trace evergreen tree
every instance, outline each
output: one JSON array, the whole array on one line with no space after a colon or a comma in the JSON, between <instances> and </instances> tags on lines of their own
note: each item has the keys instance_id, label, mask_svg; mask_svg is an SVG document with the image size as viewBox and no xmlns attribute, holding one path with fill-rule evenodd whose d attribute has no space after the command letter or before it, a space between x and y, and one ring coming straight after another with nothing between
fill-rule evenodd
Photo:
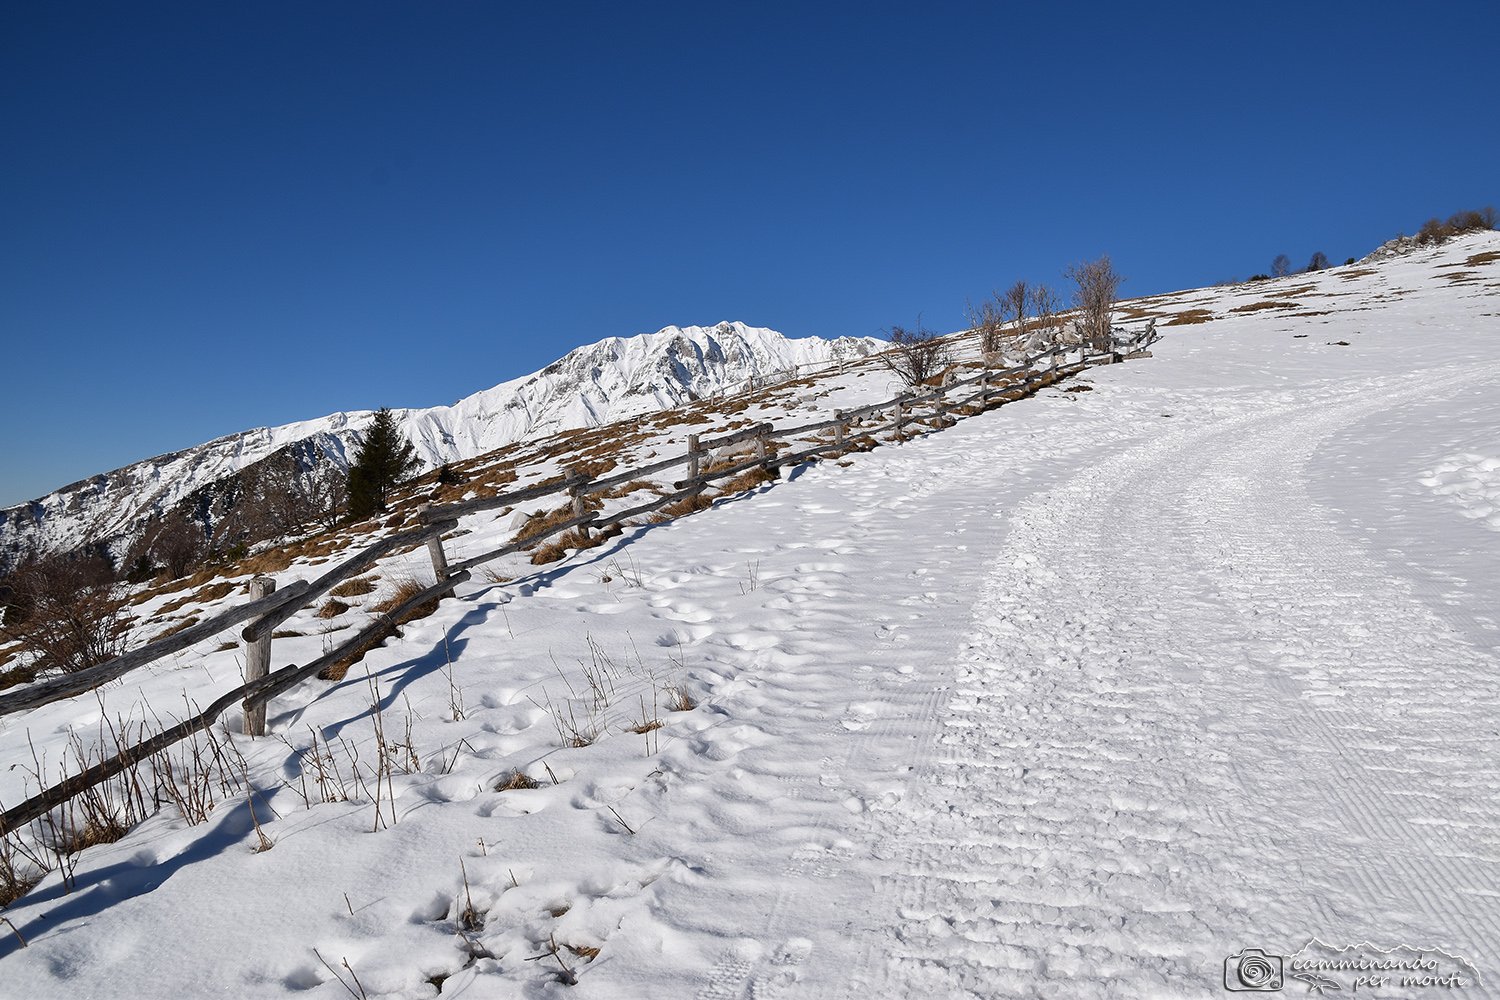
<instances>
[{"instance_id":1,"label":"evergreen tree","mask_svg":"<svg viewBox=\"0 0 1500 1000\"><path fill-rule=\"evenodd\" d=\"M350 516L357 521L386 509L386 498L394 487L418 471L422 465L413 445L402 437L390 409L382 408L377 412L349 471L348 488L348 503Z\"/></svg>"}]
</instances>

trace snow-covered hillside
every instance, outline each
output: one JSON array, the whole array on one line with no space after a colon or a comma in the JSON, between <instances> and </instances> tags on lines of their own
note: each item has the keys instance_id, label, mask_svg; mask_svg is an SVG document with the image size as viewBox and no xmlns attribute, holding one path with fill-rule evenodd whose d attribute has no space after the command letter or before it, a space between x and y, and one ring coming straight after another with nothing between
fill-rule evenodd
<instances>
[{"instance_id":1,"label":"snow-covered hillside","mask_svg":"<svg viewBox=\"0 0 1500 1000\"><path fill-rule=\"evenodd\" d=\"M446 406L396 411L403 431L428 467L477 456L503 445L571 428L588 427L735 390L749 382L866 355L886 345L872 338L788 338L776 332L735 322L709 327L669 327L652 334L611 338L577 349L541 371L505 382ZM374 412L354 411L226 436L189 449L149 459L75 483L39 499L0 511L0 569L8 557L26 551L65 551L93 541L114 540L119 551L143 526L189 494L290 446L299 445L345 468Z\"/></svg>"},{"instance_id":2,"label":"snow-covered hillside","mask_svg":"<svg viewBox=\"0 0 1500 1000\"><path fill-rule=\"evenodd\" d=\"M246 764L204 823L189 827L169 805L117 842L84 851L70 891L55 872L2 914L0 993L29 998L207 996L290 998L576 997L615 1000L994 998L1197 1000L1247 986L1249 948L1283 971L1273 996L1500 997L1500 533L1493 518L1500 453L1500 234L1477 234L1379 263L1131 301L1127 321L1158 320L1154 357L1108 367L936 432L808 467L671 523L638 523L604 544L543 567L507 556L335 683L309 682L271 705L269 739L218 734ZM70 734L91 747L121 718L156 726L238 683L244 652L211 641L98 692L0 721L0 802L19 801L38 757L54 776ZM332 616L303 610L272 645L275 664L309 662L405 578L432 572L422 549L381 561L371 591ZM790 423L886 394L881 373L850 369L768 399L734 418ZM621 470L716 419L688 406L646 421ZM453 560L492 550L515 530L512 515L471 514L444 543ZM1428 985L1371 984L1336 962L1416 961ZM184 616L245 600L236 589L176 608ZM369 780L382 743L396 763L383 782ZM275 574L282 587L322 569L297 563ZM556 475L561 456L516 482Z\"/></svg>"}]
</instances>

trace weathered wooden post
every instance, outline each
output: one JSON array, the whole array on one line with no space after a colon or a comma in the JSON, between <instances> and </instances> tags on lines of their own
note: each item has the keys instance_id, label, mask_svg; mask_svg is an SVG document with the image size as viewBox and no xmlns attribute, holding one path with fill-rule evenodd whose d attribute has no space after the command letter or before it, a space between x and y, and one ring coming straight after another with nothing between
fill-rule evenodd
<instances>
[{"instance_id":1,"label":"weathered wooden post","mask_svg":"<svg viewBox=\"0 0 1500 1000\"><path fill-rule=\"evenodd\" d=\"M267 629L263 635L246 646L245 681L249 683L267 676L270 669L270 650L273 630ZM244 715L243 732L251 737L264 736L266 728L267 705L265 700L261 699L252 704L248 701L244 703ZM250 583L250 597L253 602L271 595L277 589L275 580L268 577L256 577Z\"/></svg>"},{"instance_id":2,"label":"weathered wooden post","mask_svg":"<svg viewBox=\"0 0 1500 1000\"><path fill-rule=\"evenodd\" d=\"M769 441L769 429L764 427L754 436L754 451L755 457L761 460L763 473L769 478L778 479L781 471L770 464Z\"/></svg>"},{"instance_id":3,"label":"weathered wooden post","mask_svg":"<svg viewBox=\"0 0 1500 1000\"><path fill-rule=\"evenodd\" d=\"M700 436L695 433L688 435L687 441L688 451L688 477L690 481L698 479L701 471L701 465Z\"/></svg>"},{"instance_id":4,"label":"weathered wooden post","mask_svg":"<svg viewBox=\"0 0 1500 1000\"><path fill-rule=\"evenodd\" d=\"M572 503L572 511L574 519L585 517L588 512L585 500L589 480L585 479L568 488ZM590 528L588 523L578 525L578 529L581 539L588 540Z\"/></svg>"},{"instance_id":5,"label":"weathered wooden post","mask_svg":"<svg viewBox=\"0 0 1500 1000\"><path fill-rule=\"evenodd\" d=\"M989 401L990 390L989 381L990 375L988 366L986 365L981 374L979 384L979 393L978 406L976 412L982 413L987 409Z\"/></svg>"},{"instance_id":6,"label":"weathered wooden post","mask_svg":"<svg viewBox=\"0 0 1500 1000\"><path fill-rule=\"evenodd\" d=\"M442 581L450 575L448 564L442 542L441 534L435 533L426 540L426 544L434 572L435 581ZM422 520L431 507L431 503L423 503L416 508L418 519ZM442 596L451 596L453 592L448 590Z\"/></svg>"},{"instance_id":7,"label":"weathered wooden post","mask_svg":"<svg viewBox=\"0 0 1500 1000\"><path fill-rule=\"evenodd\" d=\"M893 428L896 441L904 441L904 437L902 429L904 410L903 402L905 397L899 397L895 400L894 407L894 417Z\"/></svg>"},{"instance_id":8,"label":"weathered wooden post","mask_svg":"<svg viewBox=\"0 0 1500 1000\"><path fill-rule=\"evenodd\" d=\"M834 427L835 433L835 446L841 453L845 446L847 420L846 419L843 410L835 409L834 416L837 422Z\"/></svg>"}]
</instances>

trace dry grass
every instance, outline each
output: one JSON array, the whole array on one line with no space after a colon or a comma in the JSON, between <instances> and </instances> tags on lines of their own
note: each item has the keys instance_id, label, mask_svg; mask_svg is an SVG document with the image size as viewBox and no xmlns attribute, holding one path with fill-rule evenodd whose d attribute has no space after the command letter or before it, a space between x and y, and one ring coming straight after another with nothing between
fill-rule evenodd
<instances>
[{"instance_id":1,"label":"dry grass","mask_svg":"<svg viewBox=\"0 0 1500 1000\"><path fill-rule=\"evenodd\" d=\"M666 688L664 692L666 696L665 706L668 712L684 712L691 711L698 706L685 685L675 685Z\"/></svg>"},{"instance_id":2,"label":"dry grass","mask_svg":"<svg viewBox=\"0 0 1500 1000\"><path fill-rule=\"evenodd\" d=\"M385 614L393 611L425 590L428 586L413 578L405 578L396 582L395 590L387 597L374 605L372 610L378 613ZM435 598L421 604L402 616L401 622L411 621L428 615L435 611L439 602Z\"/></svg>"},{"instance_id":3,"label":"dry grass","mask_svg":"<svg viewBox=\"0 0 1500 1000\"><path fill-rule=\"evenodd\" d=\"M552 541L536 549L532 554L531 561L532 565L542 565L556 561L566 555L569 550L593 548L605 542L605 537L602 533L594 532L586 536L580 528L573 528L563 533Z\"/></svg>"},{"instance_id":4,"label":"dry grass","mask_svg":"<svg viewBox=\"0 0 1500 1000\"><path fill-rule=\"evenodd\" d=\"M1191 325L1209 322L1215 318L1211 310L1200 308L1192 308L1176 314L1163 325L1168 326Z\"/></svg>"},{"instance_id":5,"label":"dry grass","mask_svg":"<svg viewBox=\"0 0 1500 1000\"><path fill-rule=\"evenodd\" d=\"M651 523L661 523L675 518L689 515L707 509L712 506L712 500L699 492L668 505L651 515Z\"/></svg>"},{"instance_id":6,"label":"dry grass","mask_svg":"<svg viewBox=\"0 0 1500 1000\"><path fill-rule=\"evenodd\" d=\"M302 545L271 549L247 558L235 566L236 575L248 573L254 575L263 575L283 571L292 565L294 552L307 546L305 542ZM321 551L307 554L326 554Z\"/></svg>"},{"instance_id":7,"label":"dry grass","mask_svg":"<svg viewBox=\"0 0 1500 1000\"><path fill-rule=\"evenodd\" d=\"M525 790L540 788L540 783L530 777L518 768L511 771L495 785L494 791Z\"/></svg>"},{"instance_id":8,"label":"dry grass","mask_svg":"<svg viewBox=\"0 0 1500 1000\"><path fill-rule=\"evenodd\" d=\"M765 484L775 482L777 478L763 467L756 467L718 484L718 488L725 494L737 493L749 490Z\"/></svg>"},{"instance_id":9,"label":"dry grass","mask_svg":"<svg viewBox=\"0 0 1500 1000\"><path fill-rule=\"evenodd\" d=\"M1088 384L1079 384L1067 388L1062 391L1072 393L1079 393L1093 391L1093 387Z\"/></svg>"},{"instance_id":10,"label":"dry grass","mask_svg":"<svg viewBox=\"0 0 1500 1000\"><path fill-rule=\"evenodd\" d=\"M334 598L329 598L317 611L316 616L321 619L329 619L337 617L350 609L352 605Z\"/></svg>"},{"instance_id":11,"label":"dry grass","mask_svg":"<svg viewBox=\"0 0 1500 1000\"><path fill-rule=\"evenodd\" d=\"M1463 263L1464 266L1472 267L1495 262L1500 260L1500 251L1486 251L1468 257Z\"/></svg>"},{"instance_id":12,"label":"dry grass","mask_svg":"<svg viewBox=\"0 0 1500 1000\"><path fill-rule=\"evenodd\" d=\"M1363 268L1350 271L1340 272L1339 277L1345 280L1351 280L1372 275L1377 272L1373 269Z\"/></svg>"},{"instance_id":13,"label":"dry grass","mask_svg":"<svg viewBox=\"0 0 1500 1000\"><path fill-rule=\"evenodd\" d=\"M185 630L197 624L199 620L196 616L188 618L173 625L153 637L149 641L153 642L169 637Z\"/></svg>"},{"instance_id":14,"label":"dry grass","mask_svg":"<svg viewBox=\"0 0 1500 1000\"><path fill-rule=\"evenodd\" d=\"M1251 313L1273 309L1295 309L1300 307L1297 303L1269 300L1265 300L1232 308L1229 312L1238 314Z\"/></svg>"},{"instance_id":15,"label":"dry grass","mask_svg":"<svg viewBox=\"0 0 1500 1000\"><path fill-rule=\"evenodd\" d=\"M26 666L18 666L0 671L0 690L22 684L29 683L36 679L36 671Z\"/></svg>"},{"instance_id":16,"label":"dry grass","mask_svg":"<svg viewBox=\"0 0 1500 1000\"><path fill-rule=\"evenodd\" d=\"M272 639L281 638L283 639L303 637L305 633L291 629L273 630Z\"/></svg>"},{"instance_id":17,"label":"dry grass","mask_svg":"<svg viewBox=\"0 0 1500 1000\"><path fill-rule=\"evenodd\" d=\"M341 598L361 596L371 593L376 589L378 576L364 576L343 582L332 588L329 592L331 596Z\"/></svg>"},{"instance_id":18,"label":"dry grass","mask_svg":"<svg viewBox=\"0 0 1500 1000\"><path fill-rule=\"evenodd\" d=\"M191 603L200 603L204 604L224 598L236 589L235 584L225 581L220 582L207 586L169 602L161 607L157 613L161 615L169 614Z\"/></svg>"}]
</instances>

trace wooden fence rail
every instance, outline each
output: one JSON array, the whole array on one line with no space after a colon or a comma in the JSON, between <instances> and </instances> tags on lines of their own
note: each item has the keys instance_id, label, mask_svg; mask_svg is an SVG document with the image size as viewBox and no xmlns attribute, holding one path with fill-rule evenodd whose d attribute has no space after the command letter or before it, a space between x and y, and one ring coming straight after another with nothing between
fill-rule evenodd
<instances>
[{"instance_id":1,"label":"wooden fence rail","mask_svg":"<svg viewBox=\"0 0 1500 1000\"><path fill-rule=\"evenodd\" d=\"M0 837L15 831L57 806L210 725L237 701L244 705L246 732L263 736L268 700L388 634L407 613L427 602L453 595L455 586L470 580L473 567L524 549L570 529L619 524L696 495L709 483L760 467L770 473L818 455L847 450L851 437L890 432L901 438L903 427L961 410L981 412L997 397L1039 386L1042 377L1003 381L1038 371L1038 364L1051 362L1045 373L1058 377L1104 360L1118 360L1123 347L1137 352L1157 337L1153 327L1110 352L1090 358L1085 350L1055 347L1042 351L1016 366L950 381L925 393L904 393L892 399L847 410L836 410L833 418L779 430L766 422L707 440L690 434L686 453L594 481L577 472L520 490L418 510L420 526L376 541L309 582L297 581L278 591L269 580L252 582L257 599L87 670L46 681L0 697L0 716L28 710L91 690L126 673L248 620L240 635L252 653L245 683L222 695L200 713L77 773L0 814ZM375 618L363 629L305 666L292 665L254 677L252 673L269 668L269 638L277 626L339 584L361 573L381 557L400 547L426 543L437 582ZM440 536L458 526L458 518L561 493L571 495L576 516L535 533L525 534L499 547L449 565ZM585 510L583 498L679 465L688 465L689 477L673 483L673 492L609 515ZM831 429L835 440L783 455L771 454L772 438L786 441ZM753 456L723 468L706 470L705 459L716 451L753 441ZM891 410L892 421L854 435L854 424ZM978 384L981 389L961 399L945 399L957 389ZM1078 363L1061 367L1056 359L1077 350ZM926 415L915 412L924 404L932 408Z\"/></svg>"}]
</instances>

